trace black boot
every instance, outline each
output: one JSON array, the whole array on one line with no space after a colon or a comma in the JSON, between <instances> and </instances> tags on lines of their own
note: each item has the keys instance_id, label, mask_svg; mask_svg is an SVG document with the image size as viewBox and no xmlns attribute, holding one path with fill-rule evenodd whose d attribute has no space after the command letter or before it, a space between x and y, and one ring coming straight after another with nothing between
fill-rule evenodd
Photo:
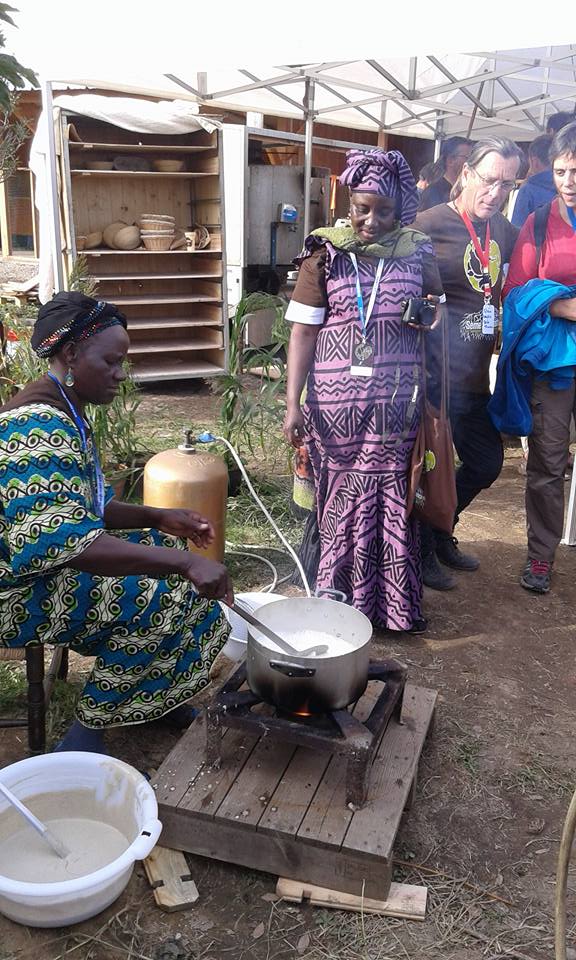
<instances>
[{"instance_id":1,"label":"black boot","mask_svg":"<svg viewBox=\"0 0 576 960\"><path fill-rule=\"evenodd\" d=\"M478 559L470 555L462 553L458 546L458 540L454 536L436 531L436 553L438 560L445 565L457 570L471 572L477 570L480 564Z\"/></svg>"},{"instance_id":2,"label":"black boot","mask_svg":"<svg viewBox=\"0 0 576 960\"><path fill-rule=\"evenodd\" d=\"M456 583L453 577L440 566L436 553L433 551L422 558L422 572L424 585L432 589L440 591L446 591L456 588Z\"/></svg>"}]
</instances>

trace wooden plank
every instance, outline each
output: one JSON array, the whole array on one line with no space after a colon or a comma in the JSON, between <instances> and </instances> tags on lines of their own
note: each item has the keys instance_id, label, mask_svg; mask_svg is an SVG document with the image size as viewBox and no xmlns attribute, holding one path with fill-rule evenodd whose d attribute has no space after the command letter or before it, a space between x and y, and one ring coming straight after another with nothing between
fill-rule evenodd
<instances>
[{"instance_id":1,"label":"wooden plank","mask_svg":"<svg viewBox=\"0 0 576 960\"><path fill-rule=\"evenodd\" d=\"M178 296L173 295L169 296L120 296L114 297L114 303L118 304L135 305L169 304L174 303L220 303L222 298L200 294L192 294Z\"/></svg>"},{"instance_id":2,"label":"wooden plank","mask_svg":"<svg viewBox=\"0 0 576 960\"><path fill-rule=\"evenodd\" d=\"M211 327L222 327L222 321L208 318L190 318L173 317L169 318L129 318L128 325L128 332L143 330L164 330L167 328L180 328L210 326Z\"/></svg>"},{"instance_id":3,"label":"wooden plank","mask_svg":"<svg viewBox=\"0 0 576 960\"><path fill-rule=\"evenodd\" d=\"M98 275L91 277L98 282L115 281L168 280L195 279L220 279L222 275L221 271L217 272L203 272L187 273L165 274L159 273L155 274L145 273L110 275Z\"/></svg>"},{"instance_id":4,"label":"wooden plank","mask_svg":"<svg viewBox=\"0 0 576 960\"><path fill-rule=\"evenodd\" d=\"M174 256L190 256L216 254L221 254L221 249L219 245L220 238L218 236L218 246L211 245L205 249L185 250L150 251L145 249L138 249L130 251L120 251L109 249L100 249L98 248L82 251L83 256L98 257L103 255L110 256L128 256L132 255L163 256L167 255Z\"/></svg>"},{"instance_id":5,"label":"wooden plank","mask_svg":"<svg viewBox=\"0 0 576 960\"><path fill-rule=\"evenodd\" d=\"M183 854L179 851L157 845L143 862L148 880L153 889L155 901L160 908L166 912L173 912L185 909L195 903L199 898L199 893L196 885L190 874L189 866Z\"/></svg>"},{"instance_id":6,"label":"wooden plank","mask_svg":"<svg viewBox=\"0 0 576 960\"><path fill-rule=\"evenodd\" d=\"M407 920L425 920L428 891L426 887L392 882L386 900L377 900L366 897L356 896L338 891L280 877L277 883L276 892L281 899L298 903L306 902L314 906L382 915Z\"/></svg>"},{"instance_id":7,"label":"wooden plank","mask_svg":"<svg viewBox=\"0 0 576 960\"><path fill-rule=\"evenodd\" d=\"M296 749L294 745L262 738L258 743L248 760L223 799L216 812L216 819L221 820L236 821L239 826L255 826L261 818L262 814L281 779Z\"/></svg>"},{"instance_id":8,"label":"wooden plank","mask_svg":"<svg viewBox=\"0 0 576 960\"><path fill-rule=\"evenodd\" d=\"M89 152L100 151L137 154L149 152L176 153L196 153L200 152L213 151L216 147L209 145L176 145L167 143L161 144L137 144L127 143L121 144L115 143L79 142L69 141L70 152Z\"/></svg>"},{"instance_id":9,"label":"wooden plank","mask_svg":"<svg viewBox=\"0 0 576 960\"><path fill-rule=\"evenodd\" d=\"M244 767L249 762L252 752L258 741L258 736L247 736L237 731L225 730L222 740L222 761L219 769L203 764L200 775L195 778L187 792L178 803L178 810L203 818L212 819L217 810ZM205 755L205 739L198 747L203 760Z\"/></svg>"},{"instance_id":10,"label":"wooden plank","mask_svg":"<svg viewBox=\"0 0 576 960\"><path fill-rule=\"evenodd\" d=\"M130 359L136 355L165 353L166 354L173 352L179 353L191 351L210 349L216 346L222 346L221 333L219 334L220 342L215 344L214 342L208 339L183 340L181 339L175 340L169 339L154 341L150 341L142 343L132 340L129 350Z\"/></svg>"},{"instance_id":11,"label":"wooden plank","mask_svg":"<svg viewBox=\"0 0 576 960\"><path fill-rule=\"evenodd\" d=\"M256 830L238 828L238 821L226 821L210 818L199 821L197 812L192 814L181 807L175 808L161 803L158 815L163 824L163 842L171 847L225 862L238 864L253 870L259 870L280 876L296 879L306 876L310 882L325 887L329 886L360 896L383 899L387 896L390 885L390 867L377 858L331 848L322 848L282 834L273 835Z\"/></svg>"},{"instance_id":12,"label":"wooden plank","mask_svg":"<svg viewBox=\"0 0 576 960\"><path fill-rule=\"evenodd\" d=\"M330 761L330 756L308 748L301 747L296 749L290 763L270 799L258 823L258 830L296 834L317 788Z\"/></svg>"},{"instance_id":13,"label":"wooden plank","mask_svg":"<svg viewBox=\"0 0 576 960\"><path fill-rule=\"evenodd\" d=\"M393 846L400 821L416 773L420 755L433 714L437 695L436 691L419 688L407 683L404 694L402 724L391 722L372 766L368 801L363 808L355 812L342 846L379 856L387 860L391 859Z\"/></svg>"},{"instance_id":14,"label":"wooden plank","mask_svg":"<svg viewBox=\"0 0 576 960\"><path fill-rule=\"evenodd\" d=\"M205 713L201 712L188 729L178 741L157 772L152 779L152 784L155 790L158 804L166 802L176 806L186 793L200 772L204 764L206 729Z\"/></svg>"},{"instance_id":15,"label":"wooden plank","mask_svg":"<svg viewBox=\"0 0 576 960\"><path fill-rule=\"evenodd\" d=\"M210 377L225 373L226 371L223 365L201 359L197 361L187 360L177 364L171 359L162 364L158 360L153 367L141 362L132 368L131 372L135 380L139 382L159 380L167 380L183 378Z\"/></svg>"},{"instance_id":16,"label":"wooden plank","mask_svg":"<svg viewBox=\"0 0 576 960\"><path fill-rule=\"evenodd\" d=\"M190 171L170 172L146 171L97 170L71 169L71 175L75 178L137 178L142 179L153 178L184 179L206 178L213 176L217 176L217 171L213 172L196 172Z\"/></svg>"},{"instance_id":17,"label":"wooden plank","mask_svg":"<svg viewBox=\"0 0 576 960\"><path fill-rule=\"evenodd\" d=\"M342 844L354 812L346 806L346 780L347 766L346 761L339 757L332 757L330 762L298 830L298 836L316 843L338 847ZM363 696L354 707L353 713L362 723L367 718L382 689L382 684L377 681L370 681Z\"/></svg>"}]
</instances>

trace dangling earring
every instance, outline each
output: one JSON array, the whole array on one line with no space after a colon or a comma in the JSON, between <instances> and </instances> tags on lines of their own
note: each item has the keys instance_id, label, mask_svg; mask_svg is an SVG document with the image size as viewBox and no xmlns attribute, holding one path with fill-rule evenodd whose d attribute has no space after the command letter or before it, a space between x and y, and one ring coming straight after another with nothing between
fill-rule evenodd
<instances>
[{"instance_id":1,"label":"dangling earring","mask_svg":"<svg viewBox=\"0 0 576 960\"><path fill-rule=\"evenodd\" d=\"M68 369L64 379L65 386L72 387L75 381L73 372L70 366Z\"/></svg>"}]
</instances>

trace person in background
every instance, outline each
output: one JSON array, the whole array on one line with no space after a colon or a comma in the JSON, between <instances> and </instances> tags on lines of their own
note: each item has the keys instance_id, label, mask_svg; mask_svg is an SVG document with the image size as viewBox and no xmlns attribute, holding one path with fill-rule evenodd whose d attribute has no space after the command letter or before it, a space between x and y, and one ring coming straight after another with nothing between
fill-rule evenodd
<instances>
[{"instance_id":1,"label":"person in background","mask_svg":"<svg viewBox=\"0 0 576 960\"><path fill-rule=\"evenodd\" d=\"M424 190L420 198L419 210L421 211L429 209L439 204L448 202L452 188L459 176L463 166L469 155L472 148L471 142L463 137L456 136L443 141L440 151L439 164L441 171L440 177Z\"/></svg>"},{"instance_id":2,"label":"person in background","mask_svg":"<svg viewBox=\"0 0 576 960\"><path fill-rule=\"evenodd\" d=\"M423 193L431 184L435 178L435 174L436 164L432 161L427 163L421 168L416 186L419 198L420 199Z\"/></svg>"},{"instance_id":3,"label":"person in background","mask_svg":"<svg viewBox=\"0 0 576 960\"><path fill-rule=\"evenodd\" d=\"M561 538L564 520L564 476L569 454L570 428L571 419L576 413L576 388L573 376L567 389L553 389L547 379L535 379L532 385L531 404L533 425L528 441L526 505L528 556L520 582L525 589L541 594L549 592L555 553ZM520 233L512 255L508 277L504 289L504 297L508 296L511 290L535 279L553 281L569 286L576 285L576 121L561 128L552 141L550 153L557 196L546 210L542 244L538 243L535 236L535 224L539 211L529 215ZM549 315L576 322L576 298L551 301Z\"/></svg>"},{"instance_id":4,"label":"person in background","mask_svg":"<svg viewBox=\"0 0 576 960\"><path fill-rule=\"evenodd\" d=\"M503 461L502 441L488 414L490 364L496 340L501 288L518 231L499 211L514 184L523 153L510 139L491 137L475 144L453 189L452 200L419 214L414 225L430 236L438 262L442 284L447 298L450 388L449 411L454 443L460 462L456 472L457 506L455 521L481 491L491 486L500 474ZM472 571L478 568L478 560L461 552L455 537L422 525L423 580L432 589L447 590L455 586L455 580L437 562L457 570ZM438 332L434 330L426 340L429 393L432 400L439 404L441 344Z\"/></svg>"},{"instance_id":5,"label":"person in background","mask_svg":"<svg viewBox=\"0 0 576 960\"><path fill-rule=\"evenodd\" d=\"M341 590L353 606L368 616L375 626L396 631L422 632L427 626L422 614L422 587L417 523L408 510L408 472L419 423L418 388L421 380L421 341L429 334L402 321L404 298L443 294L429 238L409 226L417 211L416 183L405 159L398 151L349 151L341 182L350 188L350 227L319 229L306 238L297 283L286 316L292 324L287 370L287 410L283 428L287 441L297 448L305 441L313 469L319 537L318 588ZM306 402L301 409L302 389L307 384Z\"/></svg>"},{"instance_id":6,"label":"person in background","mask_svg":"<svg viewBox=\"0 0 576 960\"><path fill-rule=\"evenodd\" d=\"M571 113L567 111L560 111L550 115L547 121L546 134L554 136L565 126L575 121L576 117L574 112Z\"/></svg>"},{"instance_id":7,"label":"person in background","mask_svg":"<svg viewBox=\"0 0 576 960\"><path fill-rule=\"evenodd\" d=\"M73 292L61 292L40 308L30 343L38 356L49 361L48 373L29 384L0 408L0 645L13 648L42 643L60 644L96 660L76 706L76 720L57 749L105 753L104 730L168 717L176 726L188 726L195 714L188 701L208 684L210 667L229 636L229 627L217 599L233 600L232 586L225 566L186 550L186 537L204 548L215 538L212 524L193 511L121 503L104 481L86 412L86 404L106 405L112 402L126 376L124 368L129 342L125 318L115 305Z\"/></svg>"},{"instance_id":8,"label":"person in background","mask_svg":"<svg viewBox=\"0 0 576 960\"><path fill-rule=\"evenodd\" d=\"M542 135L534 140L529 146L528 151L529 161L528 178L520 188L516 198L511 219L512 224L519 228L523 225L527 217L538 207L549 202L555 197L556 193L549 154L552 137L548 135Z\"/></svg>"}]
</instances>

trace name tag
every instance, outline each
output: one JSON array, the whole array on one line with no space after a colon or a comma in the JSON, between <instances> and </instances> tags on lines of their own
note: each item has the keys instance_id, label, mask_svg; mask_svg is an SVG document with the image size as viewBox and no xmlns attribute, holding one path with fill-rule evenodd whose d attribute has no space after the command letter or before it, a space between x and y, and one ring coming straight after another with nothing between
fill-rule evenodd
<instances>
[{"instance_id":1,"label":"name tag","mask_svg":"<svg viewBox=\"0 0 576 960\"><path fill-rule=\"evenodd\" d=\"M350 370L350 375L354 377L369 377L373 375L373 366L355 365L351 365Z\"/></svg>"},{"instance_id":2,"label":"name tag","mask_svg":"<svg viewBox=\"0 0 576 960\"><path fill-rule=\"evenodd\" d=\"M490 335L494 334L496 326L496 308L490 303L484 303L482 310L482 335Z\"/></svg>"}]
</instances>

